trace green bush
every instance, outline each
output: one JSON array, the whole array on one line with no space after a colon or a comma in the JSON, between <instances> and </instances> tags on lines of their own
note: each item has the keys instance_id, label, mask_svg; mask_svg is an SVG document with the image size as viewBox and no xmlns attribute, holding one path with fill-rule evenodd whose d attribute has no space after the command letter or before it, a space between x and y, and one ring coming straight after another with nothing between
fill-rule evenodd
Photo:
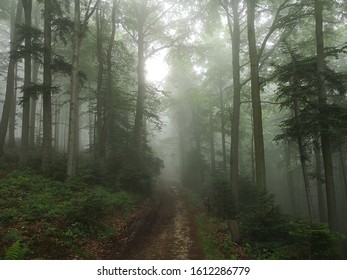
<instances>
[{"instance_id":1,"label":"green bush","mask_svg":"<svg viewBox=\"0 0 347 280\"><path fill-rule=\"evenodd\" d=\"M70 201L67 205L66 217L69 225L80 225L86 229L88 233L92 233L101 223L103 217L108 213L109 209L109 205L107 199L107 192L99 188L91 192L84 197L78 197Z\"/></svg>"},{"instance_id":2,"label":"green bush","mask_svg":"<svg viewBox=\"0 0 347 280\"><path fill-rule=\"evenodd\" d=\"M306 221L300 220L295 221L290 217L283 214L279 206L275 204L272 197L265 194L258 198L258 203L245 209L239 217L242 240L249 254L256 259L337 259L341 257L338 251L337 242L342 236L338 234L331 232L326 224L316 223L312 224Z\"/></svg>"},{"instance_id":3,"label":"green bush","mask_svg":"<svg viewBox=\"0 0 347 280\"><path fill-rule=\"evenodd\" d=\"M283 214L279 206L274 203L273 197L264 194L258 198L258 202L254 205L244 209L239 215L238 217L240 224L241 236L248 242L260 242L264 243L269 242L276 242L281 239L288 233L289 229L289 221L287 216Z\"/></svg>"},{"instance_id":4,"label":"green bush","mask_svg":"<svg viewBox=\"0 0 347 280\"><path fill-rule=\"evenodd\" d=\"M344 237L340 234L330 231L327 225L320 223L316 223L310 224L304 221L290 221L289 239L289 244L294 244L288 247L289 251L293 251L293 258L297 257L297 256L301 259L336 259L340 258L338 251L338 241Z\"/></svg>"}]
</instances>

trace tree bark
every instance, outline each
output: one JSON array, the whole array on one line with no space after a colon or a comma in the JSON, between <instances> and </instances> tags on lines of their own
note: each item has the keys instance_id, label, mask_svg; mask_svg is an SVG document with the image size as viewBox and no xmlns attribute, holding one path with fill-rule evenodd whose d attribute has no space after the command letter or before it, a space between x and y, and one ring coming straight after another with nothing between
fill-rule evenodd
<instances>
[{"instance_id":1,"label":"tree bark","mask_svg":"<svg viewBox=\"0 0 347 280\"><path fill-rule=\"evenodd\" d=\"M32 19L31 15L32 11L32 0L22 0L24 11L25 19L25 23L27 30L25 34L25 48L26 52L24 60L25 60L24 73L23 98L22 130L21 139L20 159L19 163L21 167L26 167L28 162L29 137L30 105L30 95L28 90L31 85L31 47L32 49L31 42L31 23Z\"/></svg>"},{"instance_id":2,"label":"tree bark","mask_svg":"<svg viewBox=\"0 0 347 280\"><path fill-rule=\"evenodd\" d=\"M138 64L137 68L138 82L138 87L136 109L135 122L134 129L135 149L140 162L142 162L143 143L144 129L144 103L146 91L145 72L145 61L144 52L145 44L144 40L143 15L139 18L138 25L138 38L137 42L138 50Z\"/></svg>"},{"instance_id":3,"label":"tree bark","mask_svg":"<svg viewBox=\"0 0 347 280\"><path fill-rule=\"evenodd\" d=\"M324 169L327 200L328 220L330 229L337 231L339 227L336 205L336 201L334 181L333 163L332 159L330 138L329 131L329 125L327 122L327 114L326 110L327 104L327 96L325 82L325 66L324 47L323 24L323 0L315 0L315 12L316 28L315 32L316 36L317 65L317 83L319 95L319 106L321 129L321 140Z\"/></svg>"},{"instance_id":4,"label":"tree bark","mask_svg":"<svg viewBox=\"0 0 347 280\"><path fill-rule=\"evenodd\" d=\"M96 114L96 131L97 139L94 140L95 149L95 153L97 160L98 164L101 165L100 160L105 157L105 144L103 140L104 120L104 114L103 114L105 102L104 101L104 97L102 93L103 73L103 64L104 60L103 55L103 15L100 8L96 12L97 41L97 51L98 71L98 75L96 93L96 102L97 100L96 109L97 109Z\"/></svg>"},{"instance_id":5,"label":"tree bark","mask_svg":"<svg viewBox=\"0 0 347 280\"><path fill-rule=\"evenodd\" d=\"M57 153L60 149L60 115L61 107L59 103L58 98L55 99L54 112L54 152ZM56 157L53 157L52 160L54 161Z\"/></svg>"},{"instance_id":6,"label":"tree bark","mask_svg":"<svg viewBox=\"0 0 347 280\"><path fill-rule=\"evenodd\" d=\"M223 93L222 82L220 78L219 89L219 99L220 107L221 123L221 127L222 145L222 152L223 166L223 170L224 174L227 174L227 165L226 146L226 139L225 124L224 105L224 100Z\"/></svg>"},{"instance_id":7,"label":"tree bark","mask_svg":"<svg viewBox=\"0 0 347 280\"><path fill-rule=\"evenodd\" d=\"M255 155L255 171L256 185L258 189L264 191L266 188L266 174L265 161L264 142L263 137L262 114L261 101L260 96L259 73L259 57L257 51L254 22L255 20L255 1L251 0L247 0L247 23L248 31L249 53L251 68L251 88L252 100L253 122L254 141Z\"/></svg>"},{"instance_id":8,"label":"tree bark","mask_svg":"<svg viewBox=\"0 0 347 280\"><path fill-rule=\"evenodd\" d=\"M14 99L15 86L16 60L12 57L10 57L9 62L7 73L7 80L5 97L0 125L0 158L4 153L4 148L8 127L10 116L11 109L13 105ZM20 24L22 16L22 4L21 0L18 0L17 5L15 19L13 14L11 20L11 31L10 53L16 49L16 44L18 33L15 26Z\"/></svg>"},{"instance_id":9,"label":"tree bark","mask_svg":"<svg viewBox=\"0 0 347 280\"><path fill-rule=\"evenodd\" d=\"M105 127L106 139L110 139L108 143L106 143L106 148L110 143L115 144L114 118L115 119L114 109L115 111L114 102L115 94L113 85L112 72L112 55L114 44L116 29L116 16L117 0L113 0L112 12L111 19L111 33L109 39L107 53L107 85L106 112Z\"/></svg>"},{"instance_id":10,"label":"tree bark","mask_svg":"<svg viewBox=\"0 0 347 280\"><path fill-rule=\"evenodd\" d=\"M8 145L9 149L15 149L16 147L15 135L16 125L16 120L17 100L17 87L18 83L17 72L17 65L16 63L15 70L15 77L14 88L10 113L8 124Z\"/></svg>"},{"instance_id":11,"label":"tree bark","mask_svg":"<svg viewBox=\"0 0 347 280\"><path fill-rule=\"evenodd\" d=\"M345 167L345 162L342 148L342 144L340 144L339 147L339 153L341 168L342 177L345 191L345 195L347 199L347 177Z\"/></svg>"},{"instance_id":12,"label":"tree bark","mask_svg":"<svg viewBox=\"0 0 347 280\"><path fill-rule=\"evenodd\" d=\"M42 165L41 167L43 172L46 173L49 169L52 159L52 107L51 93L52 87L52 73L51 69L52 59L52 40L51 31L52 9L52 0L45 0L44 5L44 46L43 85L44 89L42 98L43 106L43 146Z\"/></svg>"},{"instance_id":13,"label":"tree bark","mask_svg":"<svg viewBox=\"0 0 347 280\"><path fill-rule=\"evenodd\" d=\"M214 134L213 115L213 110L212 106L210 106L209 119L209 135L210 153L211 172L213 174L214 174L216 169L215 152Z\"/></svg>"},{"instance_id":14,"label":"tree bark","mask_svg":"<svg viewBox=\"0 0 347 280\"><path fill-rule=\"evenodd\" d=\"M36 120L36 102L35 97L31 97L30 100L30 120L29 139L29 147L31 150L35 148L35 140L36 132L35 134ZM38 73L40 65L40 64L34 61L32 67L32 82L33 84L37 84L38 82Z\"/></svg>"},{"instance_id":15,"label":"tree bark","mask_svg":"<svg viewBox=\"0 0 347 280\"><path fill-rule=\"evenodd\" d=\"M32 150L35 148L35 140L36 135L35 131L36 123L36 96L31 96L30 99L30 114L29 135L29 149ZM40 64L38 61L33 60L32 65L32 83L37 85L38 83L38 79ZM39 4L34 2L33 9L33 27L38 28L39 26L39 19L40 21L39 14L40 10L39 8Z\"/></svg>"},{"instance_id":16,"label":"tree bark","mask_svg":"<svg viewBox=\"0 0 347 280\"><path fill-rule=\"evenodd\" d=\"M295 196L295 190L293 180L292 160L292 151L291 147L289 143L288 142L285 146L285 150L284 152L285 156L285 160L286 176L287 182L288 196L290 199L290 204L289 202L291 214L294 215L296 214L296 208L297 208Z\"/></svg>"},{"instance_id":17,"label":"tree bark","mask_svg":"<svg viewBox=\"0 0 347 280\"><path fill-rule=\"evenodd\" d=\"M233 192L234 206L237 213L240 207L239 198L239 141L240 119L241 93L240 70L240 23L239 4L239 0L235 0L237 1L232 1L233 20L232 45L232 55L233 77L233 89L234 93L233 100L233 105L231 129L231 156L230 160L231 176L231 184Z\"/></svg>"},{"instance_id":18,"label":"tree bark","mask_svg":"<svg viewBox=\"0 0 347 280\"><path fill-rule=\"evenodd\" d=\"M75 0L74 15L73 49L72 62L70 98L69 130L68 134L68 151L67 174L67 179L69 180L76 176L78 159L79 143L79 92L80 88L79 81L79 66L81 41L83 33L84 33L88 24L88 21L98 7L100 0L96 0L94 7L91 7L92 1L89 1L83 21L82 25L81 22L80 0Z\"/></svg>"},{"instance_id":19,"label":"tree bark","mask_svg":"<svg viewBox=\"0 0 347 280\"><path fill-rule=\"evenodd\" d=\"M80 45L81 26L80 21L80 0L75 0L74 23L73 45L72 68L71 78L70 101L69 129L68 152L68 157L67 172L68 180L76 176L77 163L78 155L78 142L79 124L78 120L79 116L79 83L78 79L79 67Z\"/></svg>"},{"instance_id":20,"label":"tree bark","mask_svg":"<svg viewBox=\"0 0 347 280\"><path fill-rule=\"evenodd\" d=\"M320 222L327 222L326 207L325 199L323 191L323 186L322 182L323 178L322 173L322 168L321 155L319 147L318 139L315 139L314 143L314 147L316 174L317 190L318 200L318 204L319 218Z\"/></svg>"}]
</instances>

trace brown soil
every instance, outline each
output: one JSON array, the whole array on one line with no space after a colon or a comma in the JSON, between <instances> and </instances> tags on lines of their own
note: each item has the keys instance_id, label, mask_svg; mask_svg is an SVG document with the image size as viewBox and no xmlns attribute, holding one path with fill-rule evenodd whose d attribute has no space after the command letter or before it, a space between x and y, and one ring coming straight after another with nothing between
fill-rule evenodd
<instances>
[{"instance_id":1,"label":"brown soil","mask_svg":"<svg viewBox=\"0 0 347 280\"><path fill-rule=\"evenodd\" d=\"M196 228L193 215L182 194L182 190L178 187L173 186L169 186L162 189L159 193L159 198L160 204L151 224L146 228L142 230L136 238L122 254L121 259L165 260L172 259L182 260L187 259L204 259L204 255L200 245L199 239L196 233Z\"/></svg>"}]
</instances>

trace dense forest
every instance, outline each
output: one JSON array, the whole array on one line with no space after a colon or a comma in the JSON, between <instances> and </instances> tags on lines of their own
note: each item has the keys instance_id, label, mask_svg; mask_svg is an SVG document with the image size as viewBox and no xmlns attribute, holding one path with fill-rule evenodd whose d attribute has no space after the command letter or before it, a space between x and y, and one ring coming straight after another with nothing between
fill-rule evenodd
<instances>
[{"instance_id":1,"label":"dense forest","mask_svg":"<svg viewBox=\"0 0 347 280\"><path fill-rule=\"evenodd\" d=\"M347 2L342 0L159 0L0 0L0 214L0 259L342 259L347 259L347 103Z\"/></svg>"}]
</instances>

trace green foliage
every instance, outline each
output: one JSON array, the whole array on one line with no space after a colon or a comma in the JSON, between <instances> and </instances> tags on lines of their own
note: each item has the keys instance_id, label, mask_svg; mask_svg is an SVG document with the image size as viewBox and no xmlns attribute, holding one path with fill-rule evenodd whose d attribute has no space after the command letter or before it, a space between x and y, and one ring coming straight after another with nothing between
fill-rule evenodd
<instances>
[{"instance_id":1,"label":"green foliage","mask_svg":"<svg viewBox=\"0 0 347 280\"><path fill-rule=\"evenodd\" d=\"M135 205L144 199L140 196L123 191L111 191L101 186L90 186L77 179L68 183L54 181L36 174L28 169L23 171L13 171L0 181L0 236L3 236L0 242L2 248L6 248L18 240L25 240L25 246L21 243L16 243L10 251L11 256L21 257L24 252L28 253L27 258L67 258L74 252L78 254L85 254L82 252L77 253L90 238L96 238L104 240L112 238L119 230L111 219L118 219L125 220L135 208ZM25 252L26 245L30 247L30 252ZM0 250L0 255L5 255L5 252Z\"/></svg>"},{"instance_id":2,"label":"green foliage","mask_svg":"<svg viewBox=\"0 0 347 280\"><path fill-rule=\"evenodd\" d=\"M219 245L219 244L214 235L216 228L216 220L208 217L202 214L196 217L196 221L198 226L198 234L200 238L202 247L207 259L221 259L221 254L218 249Z\"/></svg>"},{"instance_id":3,"label":"green foliage","mask_svg":"<svg viewBox=\"0 0 347 280\"><path fill-rule=\"evenodd\" d=\"M259 198L256 204L245 209L239 216L239 218L242 241L249 255L255 259L337 259L341 257L337 248L337 242L342 236L338 234L331 232L325 224L317 223L310 224L306 221L300 220L296 221L283 214L279 206L275 204L273 198L263 193Z\"/></svg>"},{"instance_id":4,"label":"green foliage","mask_svg":"<svg viewBox=\"0 0 347 280\"><path fill-rule=\"evenodd\" d=\"M290 224L289 236L292 241L293 242L289 244L295 244L295 246L289 246L289 250L290 249L296 253L293 257L295 257L295 255L299 255L303 258L308 259L335 259L339 258L337 245L339 240L344 237L342 235L334 232L331 232L326 224L318 223L309 224L309 223L302 221L291 221Z\"/></svg>"},{"instance_id":5,"label":"green foliage","mask_svg":"<svg viewBox=\"0 0 347 280\"><path fill-rule=\"evenodd\" d=\"M233 201L232 196L232 191L231 187L230 182L227 181L224 174L217 174L213 177L212 182L212 206L215 210L215 214L220 217L228 218L232 217L235 211L233 206L231 202Z\"/></svg>"},{"instance_id":6,"label":"green foliage","mask_svg":"<svg viewBox=\"0 0 347 280\"><path fill-rule=\"evenodd\" d=\"M264 242L276 242L282 238L286 234L288 230L287 223L287 218L281 211L279 205L276 205L272 197L265 194L258 198L258 202L254 205L251 205L239 214L240 225L241 229L241 236L245 237L247 241L255 242L259 241Z\"/></svg>"},{"instance_id":7,"label":"green foliage","mask_svg":"<svg viewBox=\"0 0 347 280\"><path fill-rule=\"evenodd\" d=\"M197 231L203 251L207 259L237 259L236 253L234 250L236 245L231 241L227 223L227 221L223 219L217 217L213 217L208 213L202 211L203 207L201 199L197 194L190 190L186 190L186 194L187 200L190 203L191 207L196 209L198 214L195 215L195 220L197 227Z\"/></svg>"},{"instance_id":8,"label":"green foliage","mask_svg":"<svg viewBox=\"0 0 347 280\"><path fill-rule=\"evenodd\" d=\"M94 176L96 182L108 185L111 190L118 190L122 189L127 191L149 195L154 187L154 177L159 175L163 164L162 160L154 156L147 146L145 146L146 150L144 151L143 160L146 164L145 166L140 166L138 158L135 151L129 148L120 153L115 157L111 157L107 159L106 166L100 170L96 164L92 167ZM107 178L107 181L104 179Z\"/></svg>"},{"instance_id":9,"label":"green foliage","mask_svg":"<svg viewBox=\"0 0 347 280\"><path fill-rule=\"evenodd\" d=\"M283 52L289 54L292 60L288 63L283 65L276 65L272 78L276 81L278 88L276 91L277 99L282 109L287 108L292 110L296 110L296 116L291 116L284 120L281 124L282 133L275 138L276 141L288 140L291 141L296 141L299 136L303 138L304 144L309 145L311 139L316 137L317 132L321 131L323 123L328 127L330 136L337 138L346 133L347 129L347 111L337 102L341 97L346 95L347 89L347 78L346 74L337 72L326 66L324 75L326 83L327 96L328 102L323 108L320 103L320 98L318 94L316 68L316 57L303 57L288 47ZM326 56L337 58L339 54L344 53L346 46L339 49L331 48L326 50Z\"/></svg>"},{"instance_id":10,"label":"green foliage","mask_svg":"<svg viewBox=\"0 0 347 280\"><path fill-rule=\"evenodd\" d=\"M152 184L151 185L152 180L150 176L140 169L135 166L130 165L125 167L122 171L120 175L120 181L121 185L128 189L132 191L137 191L146 193L150 192L150 191Z\"/></svg>"},{"instance_id":11,"label":"green foliage","mask_svg":"<svg viewBox=\"0 0 347 280\"><path fill-rule=\"evenodd\" d=\"M19 240L18 240L14 243L6 250L4 259L7 260L22 260L24 259L26 254L28 251L29 250L28 247Z\"/></svg>"},{"instance_id":12,"label":"green foliage","mask_svg":"<svg viewBox=\"0 0 347 280\"><path fill-rule=\"evenodd\" d=\"M198 228L198 234L200 238L202 247L207 259L238 259L237 253L235 250L235 245L231 240L228 228L227 221L219 218L211 217L205 214L200 214L196 216L196 221Z\"/></svg>"}]
</instances>

